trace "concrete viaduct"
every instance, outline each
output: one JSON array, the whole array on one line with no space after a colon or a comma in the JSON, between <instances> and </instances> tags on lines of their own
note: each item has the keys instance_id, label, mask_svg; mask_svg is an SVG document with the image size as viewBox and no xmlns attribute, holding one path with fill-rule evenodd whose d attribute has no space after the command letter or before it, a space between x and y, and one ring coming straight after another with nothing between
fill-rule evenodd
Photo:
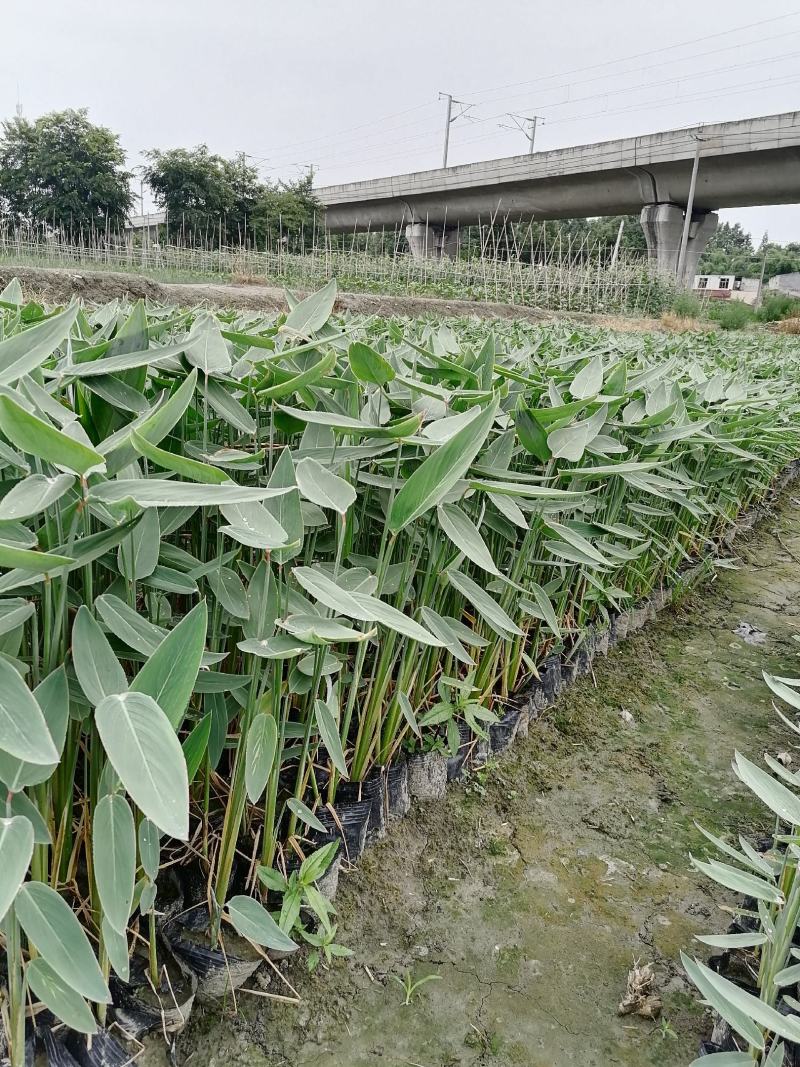
<instances>
[{"instance_id":1,"label":"concrete viaduct","mask_svg":"<svg viewBox=\"0 0 800 1067\"><path fill-rule=\"evenodd\" d=\"M647 135L320 188L314 191L326 210L326 228L331 232L373 231L405 224L410 249L414 256L455 255L460 225L586 217L640 213L650 257L665 271L677 272L682 240L686 239L681 274L688 279L695 274L697 263L717 225L719 208L800 203L800 110L775 115L674 130ZM683 233L687 206L691 214L685 238Z\"/></svg>"}]
</instances>

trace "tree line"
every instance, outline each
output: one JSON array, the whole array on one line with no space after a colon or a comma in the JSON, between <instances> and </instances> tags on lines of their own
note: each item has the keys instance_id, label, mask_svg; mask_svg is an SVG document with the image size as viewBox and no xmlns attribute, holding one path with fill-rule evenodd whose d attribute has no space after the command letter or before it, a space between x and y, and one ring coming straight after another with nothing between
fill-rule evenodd
<instances>
[{"instance_id":1,"label":"tree line","mask_svg":"<svg viewBox=\"0 0 800 1067\"><path fill-rule=\"evenodd\" d=\"M31 120L19 115L2 123L0 135L0 218L14 226L47 228L71 240L118 233L140 206L132 188L134 173L126 168L126 155L117 133L89 121L87 109L66 109ZM166 240L192 246L241 245L258 248L282 246L292 251L307 249L318 236L323 213L313 193L311 172L294 181L265 182L243 152L229 160L200 144L194 148L152 149L136 177L148 186L158 207L167 211ZM514 224L508 227L466 227L460 237L461 256L485 255L534 261L554 252L578 260L614 247L623 221L620 249L625 253L646 251L644 232L636 215ZM800 243L772 244L766 234L757 249L739 223L723 223L719 226L700 262L700 272L759 276L763 262L765 277L800 270ZM407 250L403 232L369 235L355 244L386 254ZM352 234L328 238L333 248L348 248L353 241Z\"/></svg>"},{"instance_id":2,"label":"tree line","mask_svg":"<svg viewBox=\"0 0 800 1067\"><path fill-rule=\"evenodd\" d=\"M19 115L3 122L0 137L0 216L14 226L48 228L72 240L121 232L130 216L142 209L131 187L135 176L148 185L159 208L167 210L166 239L193 245L227 244L263 246L267 243L296 246L305 230L311 235L320 208L313 195L311 173L293 182L265 182L243 154L229 160L200 145L190 149L151 150L144 155L147 161L136 176L126 168L126 156L117 133L89 121L87 109L67 109L30 120Z\"/></svg>"}]
</instances>

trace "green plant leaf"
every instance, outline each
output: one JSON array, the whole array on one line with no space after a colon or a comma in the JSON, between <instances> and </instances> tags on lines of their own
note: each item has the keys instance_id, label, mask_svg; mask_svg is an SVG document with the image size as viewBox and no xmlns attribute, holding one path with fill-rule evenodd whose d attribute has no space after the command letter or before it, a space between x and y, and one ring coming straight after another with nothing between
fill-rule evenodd
<instances>
[{"instance_id":1,"label":"green plant leaf","mask_svg":"<svg viewBox=\"0 0 800 1067\"><path fill-rule=\"evenodd\" d=\"M360 342L352 342L348 349L348 359L353 373L357 379L380 386L384 385L396 378L396 373L390 364L377 352L367 344Z\"/></svg>"},{"instance_id":2,"label":"green plant leaf","mask_svg":"<svg viewBox=\"0 0 800 1067\"><path fill-rule=\"evenodd\" d=\"M56 502L76 483L73 475L64 473L53 477L37 474L31 475L18 483L0 500L0 522L18 521L37 515ZM0 539L4 533L0 527Z\"/></svg>"},{"instance_id":3,"label":"green plant leaf","mask_svg":"<svg viewBox=\"0 0 800 1067\"><path fill-rule=\"evenodd\" d=\"M131 683L130 691L145 694L153 699L166 716L173 729L177 731L182 724L201 666L207 631L207 607L205 601L200 601L160 642Z\"/></svg>"},{"instance_id":4,"label":"green plant leaf","mask_svg":"<svg viewBox=\"0 0 800 1067\"><path fill-rule=\"evenodd\" d=\"M280 952L294 952L298 947L281 929L266 909L252 897L240 895L231 898L226 906L232 924L239 935L261 946Z\"/></svg>"},{"instance_id":5,"label":"green plant leaf","mask_svg":"<svg viewBox=\"0 0 800 1067\"><path fill-rule=\"evenodd\" d=\"M480 450L496 417L499 401L495 398L485 409L475 409L475 417L444 444L440 446L423 462L404 483L395 497L388 518L388 526L393 533L397 533L411 522L444 500L457 481L464 476Z\"/></svg>"},{"instance_id":6,"label":"green plant leaf","mask_svg":"<svg viewBox=\"0 0 800 1067\"><path fill-rule=\"evenodd\" d=\"M337 283L335 278L331 278L324 287L296 304L292 309L286 319L285 326L287 330L293 331L303 336L309 336L318 332L327 322L332 312L337 294Z\"/></svg>"},{"instance_id":7,"label":"green plant leaf","mask_svg":"<svg viewBox=\"0 0 800 1067\"><path fill-rule=\"evenodd\" d=\"M28 881L18 892L15 903L15 911L21 926L42 957L62 980L80 995L98 1003L109 1003L111 998L101 971L87 937L73 912L65 900L47 884L37 881Z\"/></svg>"},{"instance_id":8,"label":"green plant leaf","mask_svg":"<svg viewBox=\"0 0 800 1067\"><path fill-rule=\"evenodd\" d=\"M95 724L109 759L128 793L143 813L163 831L180 840L188 839L189 821L189 800L186 762L174 729L166 715L153 698L139 691L105 697L98 705L95 712Z\"/></svg>"},{"instance_id":9,"label":"green plant leaf","mask_svg":"<svg viewBox=\"0 0 800 1067\"><path fill-rule=\"evenodd\" d=\"M21 760L35 764L52 764L58 762L59 756L41 709L34 695L8 660L0 657L0 749Z\"/></svg>"},{"instance_id":10,"label":"green plant leaf","mask_svg":"<svg viewBox=\"0 0 800 1067\"><path fill-rule=\"evenodd\" d=\"M338 726L331 711L324 701L317 699L314 704L314 710L315 718L321 739L334 766L342 777L349 778L349 773L341 743Z\"/></svg>"},{"instance_id":11,"label":"green plant leaf","mask_svg":"<svg viewBox=\"0 0 800 1067\"><path fill-rule=\"evenodd\" d=\"M295 472L298 487L305 498L324 508L330 508L343 516L356 499L356 490L351 484L329 471L314 459L306 457L297 464Z\"/></svg>"},{"instance_id":12,"label":"green plant leaf","mask_svg":"<svg viewBox=\"0 0 800 1067\"><path fill-rule=\"evenodd\" d=\"M446 574L449 582L470 601L493 630L502 637L506 637L511 634L522 636L523 632L515 623L496 600L469 577L460 571L447 570Z\"/></svg>"},{"instance_id":13,"label":"green plant leaf","mask_svg":"<svg viewBox=\"0 0 800 1067\"><path fill-rule=\"evenodd\" d=\"M187 773L189 784L193 782L202 763L208 749L212 723L212 716L210 711L197 723L183 742L182 747L187 766Z\"/></svg>"},{"instance_id":14,"label":"green plant leaf","mask_svg":"<svg viewBox=\"0 0 800 1067\"><path fill-rule=\"evenodd\" d=\"M0 385L11 385L46 361L67 338L77 318L81 306L76 302L65 310L44 320L40 323L0 341Z\"/></svg>"},{"instance_id":15,"label":"green plant leaf","mask_svg":"<svg viewBox=\"0 0 800 1067\"><path fill-rule=\"evenodd\" d=\"M0 395L0 429L12 444L23 452L30 454L55 465L65 467L78 474L85 475L89 470L105 471L105 459L100 453L33 415L6 395Z\"/></svg>"},{"instance_id":16,"label":"green plant leaf","mask_svg":"<svg viewBox=\"0 0 800 1067\"><path fill-rule=\"evenodd\" d=\"M232 480L221 470L203 462L170 452L166 451L150 443L145 437L133 430L130 436L131 443L136 450L150 461L163 469L173 471L185 478L199 483L212 484L221 484L228 483Z\"/></svg>"},{"instance_id":17,"label":"green plant leaf","mask_svg":"<svg viewBox=\"0 0 800 1067\"><path fill-rule=\"evenodd\" d=\"M278 736L277 727L274 716L261 711L253 719L246 737L245 770L246 790L251 803L257 804L263 794L273 767L277 748Z\"/></svg>"},{"instance_id":18,"label":"green plant leaf","mask_svg":"<svg viewBox=\"0 0 800 1067\"><path fill-rule=\"evenodd\" d=\"M32 992L58 1019L77 1032L89 1035L96 1033L97 1024L88 1005L81 995L47 963L44 958L39 957L31 961L26 969L26 978Z\"/></svg>"},{"instance_id":19,"label":"green plant leaf","mask_svg":"<svg viewBox=\"0 0 800 1067\"><path fill-rule=\"evenodd\" d=\"M78 680L85 695L93 706L97 705L107 696L118 693L124 693L128 687L126 675L103 631L87 607L82 604L77 613L72 633L72 645L73 663Z\"/></svg>"},{"instance_id":20,"label":"green plant leaf","mask_svg":"<svg viewBox=\"0 0 800 1067\"><path fill-rule=\"evenodd\" d=\"M92 841L94 872L105 920L120 934L125 933L132 906L134 889L136 861L136 834L133 817L129 805L121 794L110 794L101 798L95 809L92 831Z\"/></svg>"},{"instance_id":21,"label":"green plant leaf","mask_svg":"<svg viewBox=\"0 0 800 1067\"><path fill-rule=\"evenodd\" d=\"M32 823L22 815L0 819L0 921L4 918L9 908L13 903L26 876L33 853L34 841L34 833Z\"/></svg>"},{"instance_id":22,"label":"green plant leaf","mask_svg":"<svg viewBox=\"0 0 800 1067\"><path fill-rule=\"evenodd\" d=\"M480 568L500 577L501 573L497 567L485 542L478 529L461 508L453 504L441 504L436 508L439 524L444 532L463 554Z\"/></svg>"}]
</instances>

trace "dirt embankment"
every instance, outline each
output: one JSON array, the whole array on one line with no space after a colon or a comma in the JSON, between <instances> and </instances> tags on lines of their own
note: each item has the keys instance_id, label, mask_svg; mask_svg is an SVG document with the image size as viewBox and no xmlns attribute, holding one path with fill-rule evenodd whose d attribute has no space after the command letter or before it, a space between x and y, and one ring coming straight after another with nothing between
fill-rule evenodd
<instances>
[{"instance_id":1,"label":"dirt embankment","mask_svg":"<svg viewBox=\"0 0 800 1067\"><path fill-rule=\"evenodd\" d=\"M103 303L115 298L146 298L154 302L191 306L203 303L216 308L237 308L275 312L287 310L283 288L220 282L172 283L160 282L140 274L76 269L26 267L2 264L0 268L0 289L14 277L18 277L26 292L48 301L61 302L77 295L88 301ZM514 319L535 323L567 320L628 330L655 330L664 328L658 320L573 312L555 312L543 309L503 303L355 293L340 293L335 310L384 316L411 317L430 315L441 317L475 316L487 319Z\"/></svg>"}]
</instances>

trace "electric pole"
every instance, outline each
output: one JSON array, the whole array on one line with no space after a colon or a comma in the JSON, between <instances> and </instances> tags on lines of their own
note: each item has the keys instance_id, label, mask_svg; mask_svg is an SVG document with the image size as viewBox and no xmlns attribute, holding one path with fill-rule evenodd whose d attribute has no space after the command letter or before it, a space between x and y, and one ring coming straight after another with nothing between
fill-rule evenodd
<instances>
[{"instance_id":1,"label":"electric pole","mask_svg":"<svg viewBox=\"0 0 800 1067\"><path fill-rule=\"evenodd\" d=\"M451 94L439 92L439 99L445 99L446 103L446 113L443 150L443 160L442 164L443 168L447 168L448 164L449 136L452 123L465 114L473 105L454 99ZM454 116L452 113L453 103L464 109Z\"/></svg>"},{"instance_id":2,"label":"electric pole","mask_svg":"<svg viewBox=\"0 0 800 1067\"><path fill-rule=\"evenodd\" d=\"M545 120L542 116L535 115L529 116L521 115L513 113L508 113L508 117L512 119L516 128L520 130L525 136L528 141L528 155L533 155L537 127L540 122L543 124ZM527 123L527 127L522 124ZM502 127L510 129L512 127Z\"/></svg>"}]
</instances>

